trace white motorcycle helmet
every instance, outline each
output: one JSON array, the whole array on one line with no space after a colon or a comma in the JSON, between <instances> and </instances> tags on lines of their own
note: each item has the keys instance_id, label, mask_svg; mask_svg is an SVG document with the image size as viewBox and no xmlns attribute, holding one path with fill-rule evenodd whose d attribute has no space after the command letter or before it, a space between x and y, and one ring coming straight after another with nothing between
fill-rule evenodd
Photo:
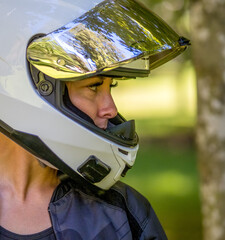
<instances>
[{"instance_id":1,"label":"white motorcycle helmet","mask_svg":"<svg viewBox=\"0 0 225 240\"><path fill-rule=\"evenodd\" d=\"M147 77L151 70L170 60L181 53L189 43L187 39L180 37L160 18L133 0L34 0L12 0L0 2L0 20L1 24L0 51L0 131L29 151L44 163L61 171L77 181L89 183L103 189L108 189L124 175L128 169L133 166L138 148L138 137L135 132L134 121L126 121L120 114L109 122L109 127L105 130L96 127L88 116L72 105L68 97L64 81L76 81L98 75L104 75L124 79L138 77Z\"/></svg>"}]
</instances>

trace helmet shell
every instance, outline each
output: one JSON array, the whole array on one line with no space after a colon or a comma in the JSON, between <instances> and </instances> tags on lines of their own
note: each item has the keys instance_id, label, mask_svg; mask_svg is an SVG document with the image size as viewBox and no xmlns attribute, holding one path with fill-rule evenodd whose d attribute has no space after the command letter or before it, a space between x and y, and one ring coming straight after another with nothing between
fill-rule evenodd
<instances>
[{"instance_id":1,"label":"helmet shell","mask_svg":"<svg viewBox=\"0 0 225 240\"><path fill-rule=\"evenodd\" d=\"M27 46L32 36L38 33L48 33L62 26L91 9L101 1L55 0L23 0L19 1L13 0L1 2L0 13L0 20L3 27L1 32L0 45L0 118L0 128L3 133L7 132L8 137L17 136L18 143L37 156L44 156L37 153L42 151L41 147L35 150L26 144L26 140L24 134L39 140L50 150L59 161L55 162L51 159L41 159L46 163L60 169L61 165L65 165L76 174L79 174L77 170L90 156L94 156L105 164L110 167L110 172L105 178L94 184L101 188L107 189L115 183L120 177L126 165L132 166L135 158L138 147L128 148L114 144L108 140L102 138L76 123L53 107L39 95L31 82L30 75L27 65L26 54ZM124 150L128 154L122 154ZM127 159L125 162L124 157Z\"/></svg>"}]
</instances>

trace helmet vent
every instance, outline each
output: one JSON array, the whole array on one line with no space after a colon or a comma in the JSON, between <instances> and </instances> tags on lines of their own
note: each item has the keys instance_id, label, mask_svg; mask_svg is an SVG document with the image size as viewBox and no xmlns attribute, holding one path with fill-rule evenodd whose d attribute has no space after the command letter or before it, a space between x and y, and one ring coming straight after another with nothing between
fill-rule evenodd
<instances>
[{"instance_id":1,"label":"helmet vent","mask_svg":"<svg viewBox=\"0 0 225 240\"><path fill-rule=\"evenodd\" d=\"M118 147L118 151L123 154L126 155L128 155L128 152L119 148Z\"/></svg>"}]
</instances>

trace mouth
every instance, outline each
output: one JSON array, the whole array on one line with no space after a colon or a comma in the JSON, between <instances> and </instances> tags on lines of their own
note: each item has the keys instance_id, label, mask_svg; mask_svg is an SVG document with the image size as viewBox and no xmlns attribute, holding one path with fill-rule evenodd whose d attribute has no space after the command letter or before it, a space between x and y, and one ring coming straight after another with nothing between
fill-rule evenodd
<instances>
[{"instance_id":1,"label":"mouth","mask_svg":"<svg viewBox=\"0 0 225 240\"><path fill-rule=\"evenodd\" d=\"M103 120L101 121L94 121L95 125L101 129L106 130L108 126L108 120Z\"/></svg>"}]
</instances>

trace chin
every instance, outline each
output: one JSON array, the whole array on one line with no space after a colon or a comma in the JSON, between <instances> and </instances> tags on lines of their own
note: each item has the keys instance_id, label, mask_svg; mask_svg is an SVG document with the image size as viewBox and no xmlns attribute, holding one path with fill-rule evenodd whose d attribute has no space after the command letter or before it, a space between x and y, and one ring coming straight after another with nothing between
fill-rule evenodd
<instances>
[{"instance_id":1,"label":"chin","mask_svg":"<svg viewBox=\"0 0 225 240\"><path fill-rule=\"evenodd\" d=\"M105 123L95 123L96 126L104 130L107 128L107 122L103 122Z\"/></svg>"}]
</instances>

